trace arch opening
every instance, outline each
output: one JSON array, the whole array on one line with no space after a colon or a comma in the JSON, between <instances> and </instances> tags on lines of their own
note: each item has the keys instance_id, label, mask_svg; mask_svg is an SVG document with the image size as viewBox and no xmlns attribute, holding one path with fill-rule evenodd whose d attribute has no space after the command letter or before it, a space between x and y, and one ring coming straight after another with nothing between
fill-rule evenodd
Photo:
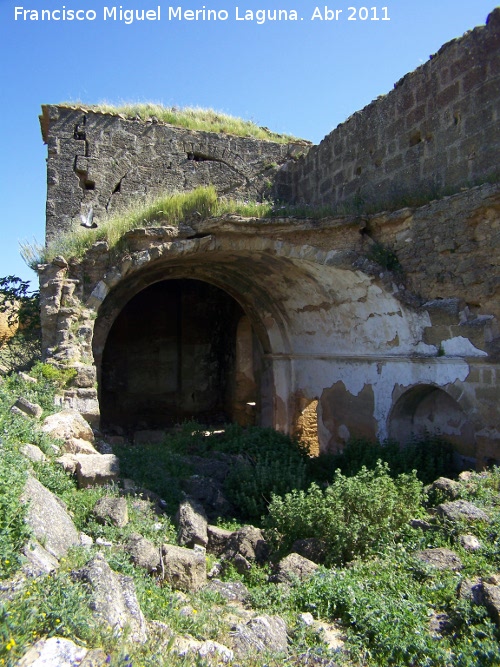
<instances>
[{"instance_id":1,"label":"arch opening","mask_svg":"<svg viewBox=\"0 0 500 667\"><path fill-rule=\"evenodd\" d=\"M454 466L459 470L476 466L476 446L474 428L459 404L444 390L432 385L421 385L408 390L396 401L389 420L389 436L404 445L414 438L420 439L429 435L441 437L450 443L454 449Z\"/></svg>"},{"instance_id":2,"label":"arch opening","mask_svg":"<svg viewBox=\"0 0 500 667\"><path fill-rule=\"evenodd\" d=\"M240 304L225 291L210 283L194 279L176 278L153 283L136 294L125 304L110 328L103 350L100 377L100 397L101 425L106 430L124 429L128 431L143 429L163 429L189 419L212 425L233 421L246 425L257 421L260 410L259 386L262 378L262 349L249 320Z\"/></svg>"}]
</instances>

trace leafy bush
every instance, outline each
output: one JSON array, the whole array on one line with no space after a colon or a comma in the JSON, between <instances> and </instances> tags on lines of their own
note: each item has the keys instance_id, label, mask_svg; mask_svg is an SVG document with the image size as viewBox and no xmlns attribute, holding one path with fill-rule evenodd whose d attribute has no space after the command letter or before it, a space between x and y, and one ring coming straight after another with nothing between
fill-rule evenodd
<instances>
[{"instance_id":1,"label":"leafy bush","mask_svg":"<svg viewBox=\"0 0 500 667\"><path fill-rule=\"evenodd\" d=\"M422 485L414 473L401 475L392 480L387 464L378 463L373 471L364 467L355 476L347 477L339 471L335 472L332 484L323 491L315 482L305 491L293 491L283 497L273 496L265 523L272 540L279 549L289 549L296 539L318 538L326 541L326 557L329 564L344 563L377 551L394 542L410 518L419 514L422 497Z\"/></svg>"},{"instance_id":2,"label":"leafy bush","mask_svg":"<svg viewBox=\"0 0 500 667\"><path fill-rule=\"evenodd\" d=\"M6 314L8 324L18 326L15 334L4 343L0 353L0 363L7 372L18 370L27 370L41 355L41 338L39 292L35 290L30 290L30 281L24 281L13 274L0 279L0 313Z\"/></svg>"},{"instance_id":3,"label":"leafy bush","mask_svg":"<svg viewBox=\"0 0 500 667\"><path fill-rule=\"evenodd\" d=\"M328 481L336 469L341 469L345 475L354 475L364 466L370 469L375 469L378 460L388 463L391 475L395 476L415 470L418 478L425 484L431 483L440 476L450 476L454 475L453 452L452 445L439 436L429 434L425 437L413 440L404 446L393 440L374 442L361 438L352 438L346 445L342 453L334 455L321 455L310 462L311 477L318 481Z\"/></svg>"}]
</instances>

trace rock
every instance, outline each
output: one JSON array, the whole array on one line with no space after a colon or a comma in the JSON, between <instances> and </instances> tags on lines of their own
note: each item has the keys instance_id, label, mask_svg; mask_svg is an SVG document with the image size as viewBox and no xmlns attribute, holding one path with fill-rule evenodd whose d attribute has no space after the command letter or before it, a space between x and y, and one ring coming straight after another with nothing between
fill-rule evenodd
<instances>
[{"instance_id":1,"label":"rock","mask_svg":"<svg viewBox=\"0 0 500 667\"><path fill-rule=\"evenodd\" d=\"M54 438L62 440L65 442L73 438L81 439L91 443L95 442L93 432L90 426L80 413L73 409L68 408L56 413L48 416L44 421L41 430Z\"/></svg>"},{"instance_id":2,"label":"rock","mask_svg":"<svg viewBox=\"0 0 500 667\"><path fill-rule=\"evenodd\" d=\"M121 497L103 497L98 500L93 509L93 513L98 523L105 525L111 524L121 528L128 524L128 511L126 499Z\"/></svg>"},{"instance_id":3,"label":"rock","mask_svg":"<svg viewBox=\"0 0 500 667\"><path fill-rule=\"evenodd\" d=\"M500 586L483 581L482 585L484 606L485 606L491 618L498 627L500 627Z\"/></svg>"},{"instance_id":4,"label":"rock","mask_svg":"<svg viewBox=\"0 0 500 667\"><path fill-rule=\"evenodd\" d=\"M234 561L237 555L242 556L246 561L251 562L263 563L267 560L269 553L269 548L260 529L250 526L244 526L232 534L227 543L227 546L223 556L228 560Z\"/></svg>"},{"instance_id":5,"label":"rock","mask_svg":"<svg viewBox=\"0 0 500 667\"><path fill-rule=\"evenodd\" d=\"M109 566L102 553L98 553L85 567L74 573L74 577L89 584L91 591L91 600L90 607L96 617L101 621L112 627L116 635L121 635L126 628L130 630L129 640L143 644L147 639L146 623L136 597L135 588L132 578L115 573Z\"/></svg>"},{"instance_id":6,"label":"rock","mask_svg":"<svg viewBox=\"0 0 500 667\"><path fill-rule=\"evenodd\" d=\"M161 571L161 549L157 548L154 544L139 534L135 533L130 535L125 544L125 550L129 555L134 565L144 568L150 573L155 573Z\"/></svg>"},{"instance_id":7,"label":"rock","mask_svg":"<svg viewBox=\"0 0 500 667\"><path fill-rule=\"evenodd\" d=\"M182 488L187 495L202 504L211 520L214 520L220 516L229 516L234 514L234 508L225 496L222 483L212 478L194 475L182 481Z\"/></svg>"},{"instance_id":8,"label":"rock","mask_svg":"<svg viewBox=\"0 0 500 667\"><path fill-rule=\"evenodd\" d=\"M450 499L455 499L459 496L461 489L460 483L445 477L441 477L436 480L428 487L429 491L434 492L439 491L445 496Z\"/></svg>"},{"instance_id":9,"label":"rock","mask_svg":"<svg viewBox=\"0 0 500 667\"><path fill-rule=\"evenodd\" d=\"M67 440L61 448L62 452L70 454L98 454L98 453L94 446L89 442L80 438L71 438Z\"/></svg>"},{"instance_id":10,"label":"rock","mask_svg":"<svg viewBox=\"0 0 500 667\"><path fill-rule=\"evenodd\" d=\"M457 521L480 521L489 522L490 520L488 515L474 504L464 500L457 500L455 501L438 505L436 509L438 515L450 521L456 522Z\"/></svg>"},{"instance_id":11,"label":"rock","mask_svg":"<svg viewBox=\"0 0 500 667\"><path fill-rule=\"evenodd\" d=\"M112 547L113 545L113 543L109 540L107 540L101 537L98 537L96 540L96 545L106 547Z\"/></svg>"},{"instance_id":12,"label":"rock","mask_svg":"<svg viewBox=\"0 0 500 667\"><path fill-rule=\"evenodd\" d=\"M80 534L80 545L84 547L90 547L92 546L94 542L92 537L82 532Z\"/></svg>"},{"instance_id":13,"label":"rock","mask_svg":"<svg viewBox=\"0 0 500 667\"><path fill-rule=\"evenodd\" d=\"M65 472L72 475L76 473L76 469L78 461L75 455L69 454L65 454L57 458L55 462L61 466Z\"/></svg>"},{"instance_id":14,"label":"rock","mask_svg":"<svg viewBox=\"0 0 500 667\"><path fill-rule=\"evenodd\" d=\"M81 665L88 652L88 649L78 646L68 639L57 637L52 637L47 639L41 639L32 646L17 663L15 667L74 667L74 665ZM106 657L103 653L104 657L103 664Z\"/></svg>"},{"instance_id":15,"label":"rock","mask_svg":"<svg viewBox=\"0 0 500 667\"><path fill-rule=\"evenodd\" d=\"M19 372L18 374L19 378L25 382L32 384L37 384L38 380L35 378L23 372Z\"/></svg>"},{"instance_id":16,"label":"rock","mask_svg":"<svg viewBox=\"0 0 500 667\"><path fill-rule=\"evenodd\" d=\"M460 570L463 566L458 556L451 550L444 548L432 548L416 552L415 555L418 559L431 566L441 570L451 569L452 570Z\"/></svg>"},{"instance_id":17,"label":"rock","mask_svg":"<svg viewBox=\"0 0 500 667\"><path fill-rule=\"evenodd\" d=\"M72 367L76 372L76 376L72 379L71 384L72 386L80 388L89 388L94 387L96 380L96 370L95 366L91 365L87 365L80 362L73 362Z\"/></svg>"},{"instance_id":18,"label":"rock","mask_svg":"<svg viewBox=\"0 0 500 667\"><path fill-rule=\"evenodd\" d=\"M23 397L19 397L15 403L13 407L25 414L36 419L40 419L43 412L42 407L37 404L33 403L29 401Z\"/></svg>"},{"instance_id":19,"label":"rock","mask_svg":"<svg viewBox=\"0 0 500 667\"><path fill-rule=\"evenodd\" d=\"M20 452L27 458L33 462L44 462L47 460L45 455L42 451L38 446L31 444L27 443L20 446Z\"/></svg>"},{"instance_id":20,"label":"rock","mask_svg":"<svg viewBox=\"0 0 500 667\"><path fill-rule=\"evenodd\" d=\"M224 582L218 579L214 579L206 586L205 590L215 591L225 599L229 601L245 602L249 595L249 591L243 583L239 581L230 581Z\"/></svg>"},{"instance_id":21,"label":"rock","mask_svg":"<svg viewBox=\"0 0 500 667\"><path fill-rule=\"evenodd\" d=\"M174 640L172 650L178 655L182 657L186 657L190 654L196 654L203 659L208 659L213 658L217 660L217 664L227 663L233 660L234 654L230 649L223 645L211 640L199 641L189 636L179 637Z\"/></svg>"},{"instance_id":22,"label":"rock","mask_svg":"<svg viewBox=\"0 0 500 667\"><path fill-rule=\"evenodd\" d=\"M277 583L293 584L297 581L302 581L313 575L319 566L312 561L296 553L291 553L278 563L275 573L270 580Z\"/></svg>"},{"instance_id":23,"label":"rock","mask_svg":"<svg viewBox=\"0 0 500 667\"><path fill-rule=\"evenodd\" d=\"M22 552L27 560L22 569L29 577L36 577L48 574L58 569L59 563L56 557L51 554L35 540L31 540L28 544L24 545Z\"/></svg>"},{"instance_id":24,"label":"rock","mask_svg":"<svg viewBox=\"0 0 500 667\"><path fill-rule=\"evenodd\" d=\"M167 544L162 545L162 560L165 579L174 589L178 589L184 591L192 591L197 590L205 585L207 581L206 572L206 560L204 554L192 550Z\"/></svg>"},{"instance_id":25,"label":"rock","mask_svg":"<svg viewBox=\"0 0 500 667\"><path fill-rule=\"evenodd\" d=\"M58 559L66 555L69 547L79 545L79 535L71 518L59 499L35 479L29 475L20 501L28 505L26 520L35 537L51 555Z\"/></svg>"},{"instance_id":26,"label":"rock","mask_svg":"<svg viewBox=\"0 0 500 667\"><path fill-rule=\"evenodd\" d=\"M223 529L216 526L208 525L207 528L207 536L208 540L207 547L207 552L214 555L219 556L227 549L228 543L234 531Z\"/></svg>"},{"instance_id":27,"label":"rock","mask_svg":"<svg viewBox=\"0 0 500 667\"><path fill-rule=\"evenodd\" d=\"M231 633L232 637L232 642L235 653L238 657L243 657L249 654L262 653L270 650L280 653L287 653L288 647L288 640L286 624L279 616L262 615L254 618L244 625L240 624L236 625Z\"/></svg>"},{"instance_id":28,"label":"rock","mask_svg":"<svg viewBox=\"0 0 500 667\"><path fill-rule=\"evenodd\" d=\"M466 579L462 580L458 588L458 594L459 598L469 600L479 605L483 604L483 589L482 582L480 578L473 579Z\"/></svg>"},{"instance_id":29,"label":"rock","mask_svg":"<svg viewBox=\"0 0 500 667\"><path fill-rule=\"evenodd\" d=\"M76 471L79 488L85 488L91 486L102 486L118 481L119 473L119 461L117 457L113 455L86 455L80 454L75 456L77 460Z\"/></svg>"},{"instance_id":30,"label":"rock","mask_svg":"<svg viewBox=\"0 0 500 667\"><path fill-rule=\"evenodd\" d=\"M296 553L318 564L324 563L326 556L326 544L323 540L316 538L305 538L307 539L296 540L292 545L292 552Z\"/></svg>"},{"instance_id":31,"label":"rock","mask_svg":"<svg viewBox=\"0 0 500 667\"><path fill-rule=\"evenodd\" d=\"M191 499L187 499L180 504L176 518L178 525L177 543L181 546L185 546L189 548L193 548L195 544L206 547L208 542L207 529L207 518L203 508L200 504Z\"/></svg>"},{"instance_id":32,"label":"rock","mask_svg":"<svg viewBox=\"0 0 500 667\"><path fill-rule=\"evenodd\" d=\"M450 616L445 613L438 613L435 611L433 611L429 619L429 623L428 625L430 634L433 638L437 639L441 638L443 634L450 630L452 626L452 622Z\"/></svg>"},{"instance_id":33,"label":"rock","mask_svg":"<svg viewBox=\"0 0 500 667\"><path fill-rule=\"evenodd\" d=\"M482 548L482 544L476 536L468 534L466 535L460 535L460 543L462 547L468 551L477 551Z\"/></svg>"},{"instance_id":34,"label":"rock","mask_svg":"<svg viewBox=\"0 0 500 667\"><path fill-rule=\"evenodd\" d=\"M410 520L410 526L415 529L419 529L425 531L423 532L430 530L434 528L430 523L424 520L420 519L414 519Z\"/></svg>"}]
</instances>

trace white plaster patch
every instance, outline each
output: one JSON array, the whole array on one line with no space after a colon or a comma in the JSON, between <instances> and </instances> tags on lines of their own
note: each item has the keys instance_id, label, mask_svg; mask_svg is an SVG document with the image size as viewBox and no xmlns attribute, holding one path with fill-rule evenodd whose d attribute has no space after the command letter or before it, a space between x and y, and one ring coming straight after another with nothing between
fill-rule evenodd
<instances>
[{"instance_id":1,"label":"white plaster patch","mask_svg":"<svg viewBox=\"0 0 500 667\"><path fill-rule=\"evenodd\" d=\"M442 341L441 345L445 355L450 356L476 357L481 356L483 357L488 356L487 353L475 347L467 338L460 336Z\"/></svg>"}]
</instances>

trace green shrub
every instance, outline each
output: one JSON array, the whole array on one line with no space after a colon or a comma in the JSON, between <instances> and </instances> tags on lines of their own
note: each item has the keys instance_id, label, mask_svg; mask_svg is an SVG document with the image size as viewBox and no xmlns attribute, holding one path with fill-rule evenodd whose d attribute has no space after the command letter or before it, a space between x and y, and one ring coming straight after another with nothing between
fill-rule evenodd
<instances>
[{"instance_id":1,"label":"green shrub","mask_svg":"<svg viewBox=\"0 0 500 667\"><path fill-rule=\"evenodd\" d=\"M20 504L19 499L26 481L26 462L23 458L15 449L4 442L0 447L0 579L8 578L21 564L20 550L30 534L25 522L26 507Z\"/></svg>"},{"instance_id":2,"label":"green shrub","mask_svg":"<svg viewBox=\"0 0 500 667\"><path fill-rule=\"evenodd\" d=\"M326 541L327 562L331 564L344 563L386 547L397 540L401 531L411 517L419 514L422 497L422 485L414 474L403 474L392 480L387 465L379 462L374 470L369 470L364 467L355 476L347 477L337 470L331 485L322 491L314 482L307 491L293 491L282 497L274 496L269 507L269 515L265 521L270 537L279 549L289 549L296 539L318 538Z\"/></svg>"},{"instance_id":3,"label":"green shrub","mask_svg":"<svg viewBox=\"0 0 500 667\"><path fill-rule=\"evenodd\" d=\"M334 455L322 455L311 460L309 465L312 478L318 481L328 481L336 469L340 469L345 475L355 475L363 466L374 470L378 460L387 462L392 476L396 476L403 473L409 473L415 470L418 478L425 484L431 483L440 476L450 476L454 475L453 450L452 445L439 436L429 434L422 438L416 438L404 446L393 440L373 442L362 438L353 438L348 441L342 453Z\"/></svg>"}]
</instances>

